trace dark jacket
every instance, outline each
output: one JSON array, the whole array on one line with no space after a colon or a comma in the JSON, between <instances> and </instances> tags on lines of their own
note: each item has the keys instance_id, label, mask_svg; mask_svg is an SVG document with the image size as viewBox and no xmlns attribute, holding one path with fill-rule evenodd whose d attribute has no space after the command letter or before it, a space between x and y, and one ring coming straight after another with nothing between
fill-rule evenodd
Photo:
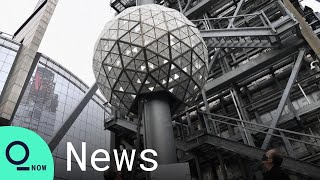
<instances>
[{"instance_id":1,"label":"dark jacket","mask_svg":"<svg viewBox=\"0 0 320 180\"><path fill-rule=\"evenodd\" d=\"M263 180L290 180L289 176L282 171L281 167L277 166L273 166L270 170L271 171L267 171L264 175L264 176Z\"/></svg>"}]
</instances>

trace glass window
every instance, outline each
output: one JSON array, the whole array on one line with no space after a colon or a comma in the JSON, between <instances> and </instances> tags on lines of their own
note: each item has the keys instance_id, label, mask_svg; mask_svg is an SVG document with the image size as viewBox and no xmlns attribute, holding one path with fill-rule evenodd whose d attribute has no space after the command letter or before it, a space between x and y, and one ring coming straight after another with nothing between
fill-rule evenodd
<instances>
[{"instance_id":1,"label":"glass window","mask_svg":"<svg viewBox=\"0 0 320 180\"><path fill-rule=\"evenodd\" d=\"M8 76L8 74L10 71L14 62L14 60L16 56L18 48L17 47L15 51L9 48L13 45L20 47L19 46L8 40L0 35L0 95L1 95L3 88Z\"/></svg>"},{"instance_id":2,"label":"glass window","mask_svg":"<svg viewBox=\"0 0 320 180\"><path fill-rule=\"evenodd\" d=\"M56 71L49 67L54 64L51 60L42 56L31 78L13 121L13 125L26 127L34 130L48 142L52 137L84 95L83 89L84 91L89 90L86 86L70 73L60 68ZM100 148L107 149L109 147L108 143L109 132L104 130L103 126L104 116L103 102L99 100L95 101L91 100L90 101L81 113L53 154L56 160L56 176L62 178L69 178L66 168L60 168L66 166L65 142L72 142L78 152L80 149L81 142L86 141L87 143L87 148L92 150ZM58 74L62 71L64 75L68 74L68 76L72 78L68 79ZM74 84L82 85L83 90L80 88ZM90 161L89 161L87 166L91 166ZM39 64L44 62L45 65ZM70 82L71 79L75 82ZM82 173L87 174L87 172Z\"/></svg>"}]
</instances>

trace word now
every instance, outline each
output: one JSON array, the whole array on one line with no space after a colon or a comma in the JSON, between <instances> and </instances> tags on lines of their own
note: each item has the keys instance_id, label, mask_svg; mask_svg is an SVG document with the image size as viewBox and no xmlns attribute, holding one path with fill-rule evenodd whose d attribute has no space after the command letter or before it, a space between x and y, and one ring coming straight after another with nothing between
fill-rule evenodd
<instances>
[{"instance_id":1,"label":"word now","mask_svg":"<svg viewBox=\"0 0 320 180\"><path fill-rule=\"evenodd\" d=\"M81 170L82 171L86 171L86 143L82 141L82 147L81 160L79 157L74 147L71 142L67 142L67 171L71 171L71 155L73 155ZM128 171L132 171L133 163L134 163L136 150L134 149L131 150L131 156L129 161L129 159L127 151L125 150L122 151L121 157L119 160L118 152L115 148L113 151L115 160L115 163L118 171L122 171L121 170L125 161L126 166L128 170ZM91 164L93 168L97 171L105 171L109 169L109 166L107 165L104 167L98 167L95 162L109 162L110 160L110 156L108 152L106 150L102 149L97 149L99 150L94 151L92 155L91 156ZM154 166L150 167L146 167L144 164L140 164L140 168L145 171L153 171L158 167L158 163L153 159L146 157L146 153L150 153L154 156L157 156L157 152L154 150L150 149L146 149L141 152L140 157L142 160L152 164ZM104 154L105 158L99 158L95 157L100 153Z\"/></svg>"},{"instance_id":2,"label":"word now","mask_svg":"<svg viewBox=\"0 0 320 180\"><path fill-rule=\"evenodd\" d=\"M46 165L32 165L31 167L32 171L46 171Z\"/></svg>"}]
</instances>

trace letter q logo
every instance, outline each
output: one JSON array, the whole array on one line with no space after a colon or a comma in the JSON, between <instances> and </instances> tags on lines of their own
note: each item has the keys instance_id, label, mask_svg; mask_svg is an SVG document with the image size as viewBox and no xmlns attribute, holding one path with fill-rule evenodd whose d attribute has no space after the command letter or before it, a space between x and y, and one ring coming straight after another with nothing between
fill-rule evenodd
<instances>
[{"instance_id":1,"label":"letter q logo","mask_svg":"<svg viewBox=\"0 0 320 180\"><path fill-rule=\"evenodd\" d=\"M16 180L14 179L35 180L53 180L54 174L54 165L52 155L50 149L46 143L39 135L32 131L21 127L7 126L9 127L0 127L0 137L7 137L5 138L0 138L0 179L9 179Z\"/></svg>"},{"instance_id":2,"label":"letter q logo","mask_svg":"<svg viewBox=\"0 0 320 180\"><path fill-rule=\"evenodd\" d=\"M19 165L23 164L27 161L29 157L29 152L30 154L28 146L24 143L20 141L14 141L12 142L7 146L6 151L6 157L9 162L14 165ZM10 151L14 146L18 146L18 145L22 147L24 149L25 153L24 158L18 161L14 160L10 155ZM17 170L30 170L30 168L28 167L17 167Z\"/></svg>"}]
</instances>

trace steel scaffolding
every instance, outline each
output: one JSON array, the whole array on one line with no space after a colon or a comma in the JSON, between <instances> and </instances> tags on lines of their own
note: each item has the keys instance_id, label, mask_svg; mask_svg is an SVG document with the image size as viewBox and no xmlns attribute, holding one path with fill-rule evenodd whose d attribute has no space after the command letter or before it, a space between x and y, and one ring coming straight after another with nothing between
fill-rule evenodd
<instances>
[{"instance_id":1,"label":"steel scaffolding","mask_svg":"<svg viewBox=\"0 0 320 180\"><path fill-rule=\"evenodd\" d=\"M320 110L320 83L319 52L320 20L316 13L307 7L303 8L297 0L274 0L270 1L256 0L172 0L160 2L185 14L200 30L209 50L209 78L202 94L194 105L189 107L183 112L172 115L177 147L178 162L189 162L192 169L191 175L200 179L252 179L261 177L261 170L255 168L265 149L274 147L280 149L285 156L283 166L292 174L301 178L309 177L320 180ZM115 133L117 138L114 148L136 148L143 149L143 140L136 144L137 132L143 136L144 132L136 116L126 117L116 116L105 121L105 128ZM111 5L118 13L131 5L118 0L112 1ZM144 173L138 169L132 177L144 179ZM120 9L113 4L122 3L124 8Z\"/></svg>"}]
</instances>

